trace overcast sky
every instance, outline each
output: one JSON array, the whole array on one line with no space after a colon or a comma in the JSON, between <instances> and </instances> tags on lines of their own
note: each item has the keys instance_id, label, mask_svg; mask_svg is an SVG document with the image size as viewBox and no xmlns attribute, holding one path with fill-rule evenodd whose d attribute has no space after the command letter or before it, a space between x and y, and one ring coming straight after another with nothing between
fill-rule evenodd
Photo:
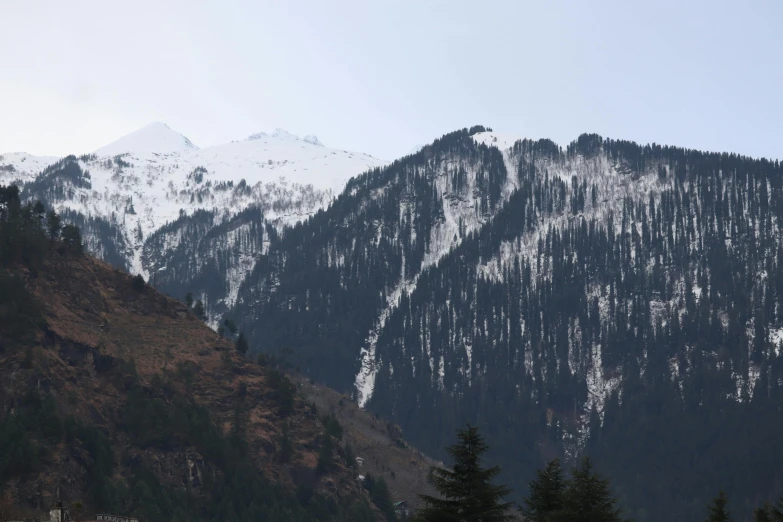
<instances>
[{"instance_id":1,"label":"overcast sky","mask_svg":"<svg viewBox=\"0 0 783 522\"><path fill-rule=\"evenodd\" d=\"M783 2L778 0L741 2L707 1L424 1L293 1L210 1L0 0L0 152L18 151L58 155L90 151L152 121L163 121L201 147L241 139L256 131L281 127L297 134L316 134L325 145L391 159L456 128L477 124L531 138L550 137L563 146L585 131L607 136L783 159Z\"/></svg>"}]
</instances>

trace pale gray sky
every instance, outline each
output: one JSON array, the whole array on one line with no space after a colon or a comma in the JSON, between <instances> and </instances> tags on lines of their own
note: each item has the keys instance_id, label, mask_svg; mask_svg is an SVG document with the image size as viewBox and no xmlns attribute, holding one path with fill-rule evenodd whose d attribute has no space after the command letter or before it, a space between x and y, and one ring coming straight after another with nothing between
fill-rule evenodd
<instances>
[{"instance_id":1,"label":"pale gray sky","mask_svg":"<svg viewBox=\"0 0 783 522\"><path fill-rule=\"evenodd\" d=\"M610 137L783 158L783 1L754 1L446 1L318 1L40 0L0 0L0 151L59 154L88 152L152 121L163 121L202 147L244 138L255 131L281 127L298 134L316 134L326 146L361 151L389 160L450 130L479 123L531 138L548 137L564 145L583 132L597 132Z\"/></svg>"}]
</instances>

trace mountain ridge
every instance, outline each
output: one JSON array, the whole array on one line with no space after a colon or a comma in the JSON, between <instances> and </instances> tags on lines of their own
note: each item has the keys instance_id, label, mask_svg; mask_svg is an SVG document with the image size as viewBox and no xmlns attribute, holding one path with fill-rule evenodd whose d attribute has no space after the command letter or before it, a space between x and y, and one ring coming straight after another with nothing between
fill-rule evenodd
<instances>
[{"instance_id":1,"label":"mountain ridge","mask_svg":"<svg viewBox=\"0 0 783 522\"><path fill-rule=\"evenodd\" d=\"M5 155L0 162L0 183L22 182L23 198L44 200L59 211L65 219L82 227L88 250L123 269L163 282L169 277L161 270L180 262L185 265L177 272L205 269L198 259L176 260L180 234L195 221L206 238L205 222L211 228L220 228L242 216L252 220L244 224L269 236L327 206L352 176L385 163L368 155L324 147L316 138L305 140L284 131L259 135L254 139L198 149L186 138L163 124L155 122L104 147L98 153L62 158L35 158L28 155ZM235 243L240 238L234 233L230 238L220 238L233 274L229 280L224 278L221 291L202 295L214 324L232 303L234 290L262 252L269 240L252 241L249 248ZM208 276L213 289L222 284ZM181 285L181 275L175 274L177 285ZM180 294L180 289L168 288Z\"/></svg>"}]
</instances>

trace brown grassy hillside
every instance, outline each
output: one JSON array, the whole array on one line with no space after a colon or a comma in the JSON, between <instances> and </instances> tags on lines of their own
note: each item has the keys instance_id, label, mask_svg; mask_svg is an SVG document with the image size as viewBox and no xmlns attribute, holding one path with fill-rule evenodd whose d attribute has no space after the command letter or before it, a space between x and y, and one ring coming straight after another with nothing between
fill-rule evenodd
<instances>
[{"instance_id":1,"label":"brown grassy hillside","mask_svg":"<svg viewBox=\"0 0 783 522\"><path fill-rule=\"evenodd\" d=\"M52 405L48 416L64 427L53 435L40 428L32 437L38 448L35 469L9 479L2 491L6 502L44 510L59 497L68 504L83 503L85 514L100 508L91 499L101 498L92 478L98 466L95 447L87 436L70 436L75 421L98 431L108 442L112 454L101 458L113 462L107 480L118 500L112 505L139 510L131 500L138 469L150 471L162 489L207 499L226 471L207 449L212 439L172 417L183 411L183 419L191 419L203 407L222 438L241 441L243 462L249 462L266 477L306 504L314 493L340 507L340 514L364 512L356 505L366 503L367 496L354 477L368 469L387 480L395 500L414 502L416 494L426 488L426 459L413 450L395 445L384 423L353 407L335 404L336 393L295 378L301 388L290 413L281 413L279 391L269 384L270 369L259 366L235 351L231 342L220 337L195 317L184 304L161 294L148 286L135 290L130 277L95 259L53 253L34 271L16 267L41 309L44 321L25 341L0 332L0 419L7 422L30 401ZM346 430L342 444L336 444L327 471L318 471L319 455L323 453L324 427L311 403L321 412L334 411ZM344 457L345 440L365 459L365 470L350 470ZM292 450L287 458L280 454L286 436ZM381 517L376 507L369 506L374 518ZM136 417L134 411L151 412ZM124 487L132 491L123 497Z\"/></svg>"}]
</instances>

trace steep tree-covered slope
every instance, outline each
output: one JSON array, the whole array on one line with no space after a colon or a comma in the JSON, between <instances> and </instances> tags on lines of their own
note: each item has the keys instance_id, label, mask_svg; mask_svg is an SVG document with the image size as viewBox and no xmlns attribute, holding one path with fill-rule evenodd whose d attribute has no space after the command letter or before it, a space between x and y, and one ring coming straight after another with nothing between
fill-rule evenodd
<instances>
[{"instance_id":1,"label":"steep tree-covered slope","mask_svg":"<svg viewBox=\"0 0 783 522\"><path fill-rule=\"evenodd\" d=\"M482 425L493 448L492 457L505 465L505 479L520 493L534 470L550 457L592 454L607 474L616 478L622 501L637 520L686 520L698 515L708 499L720 488L726 489L734 505L747 513L761 500L781 494L783 447L776 441L783 429L783 356L780 345L783 323L783 245L779 228L783 214L783 170L778 162L582 136L564 150L549 141L519 141L501 151L498 136L476 128L449 134L415 154L353 180L332 206L282 234L240 289L235 314L243 320L257 349L293 348L304 371L336 388L354 391L359 402L399 423L408 437L424 449L435 453L454 430L468 420Z\"/></svg>"},{"instance_id":2,"label":"steep tree-covered slope","mask_svg":"<svg viewBox=\"0 0 783 522\"><path fill-rule=\"evenodd\" d=\"M363 412L353 412L343 428L336 418L347 418L341 405L320 402L323 410L297 396L297 386L269 360L259 365L238 354L233 345L206 326L182 303L160 294L143 282L81 253L78 230L69 226L60 230L55 213L45 215L43 205L21 205L16 187L0 187L0 487L0 508L9 503L40 512L62 499L74 515L89 516L97 512L134 515L148 522L179 520L389 520L390 492L412 502L414 493L394 484L395 471L409 478L427 466L397 435L401 448L383 450L393 442L386 428L376 432ZM374 454L377 483L385 476L391 480L384 496L365 491L357 482L354 457L359 449ZM335 393L323 389L320 398Z\"/></svg>"}]
</instances>

